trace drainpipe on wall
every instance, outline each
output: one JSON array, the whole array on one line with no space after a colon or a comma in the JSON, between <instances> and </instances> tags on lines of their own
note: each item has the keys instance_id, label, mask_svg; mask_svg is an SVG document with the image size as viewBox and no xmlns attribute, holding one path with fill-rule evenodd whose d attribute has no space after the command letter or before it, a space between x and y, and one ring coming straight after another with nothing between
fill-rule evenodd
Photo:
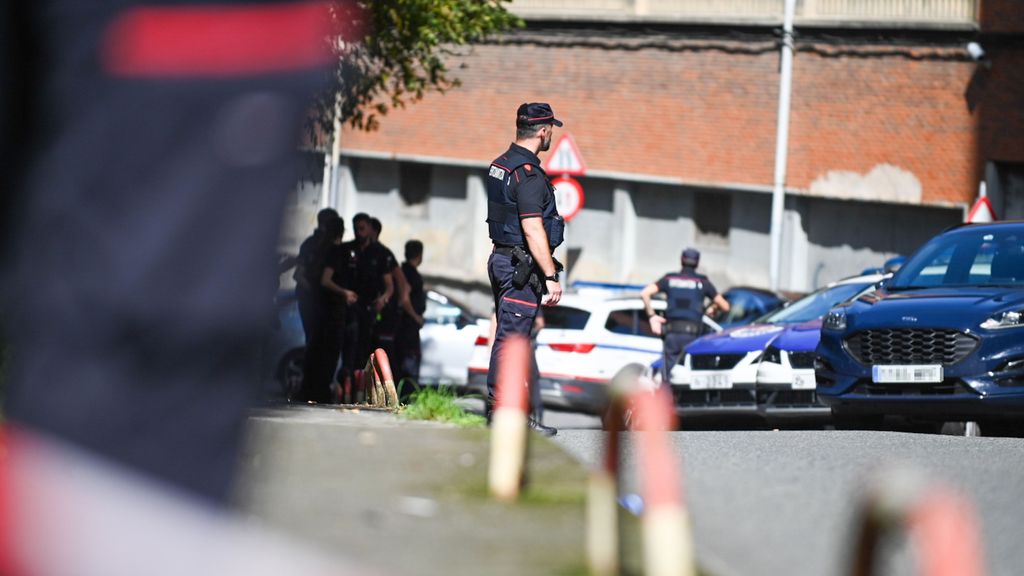
<instances>
[{"instance_id":1,"label":"drainpipe on wall","mask_svg":"<svg viewBox=\"0 0 1024 576\"><path fill-rule=\"evenodd\" d=\"M788 156L788 146L793 54L793 23L796 0L785 0L783 35L782 40L780 82L776 149L772 199L772 207L770 231L770 265L769 276L771 290L778 290L780 286L783 218L785 205L785 187Z\"/></svg>"}]
</instances>

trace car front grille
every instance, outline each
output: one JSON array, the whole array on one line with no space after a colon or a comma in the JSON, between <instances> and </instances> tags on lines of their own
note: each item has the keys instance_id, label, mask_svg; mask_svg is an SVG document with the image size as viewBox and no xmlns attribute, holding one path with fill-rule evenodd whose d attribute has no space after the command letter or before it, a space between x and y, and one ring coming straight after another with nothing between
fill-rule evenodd
<instances>
[{"instance_id":1,"label":"car front grille","mask_svg":"<svg viewBox=\"0 0 1024 576\"><path fill-rule=\"evenodd\" d=\"M873 329L859 332L847 338L845 342L847 350L860 362L867 365L940 364L946 366L954 364L966 358L978 345L978 339L965 333L954 330L930 329Z\"/></svg>"},{"instance_id":2,"label":"car front grille","mask_svg":"<svg viewBox=\"0 0 1024 576\"><path fill-rule=\"evenodd\" d=\"M697 370L709 370L730 369L734 367L744 358L744 354L696 354L691 356L691 368Z\"/></svg>"},{"instance_id":3,"label":"car front grille","mask_svg":"<svg viewBox=\"0 0 1024 576\"><path fill-rule=\"evenodd\" d=\"M850 390L855 394L870 396L894 396L935 397L966 395L978 395L975 391L958 380L948 380L941 383L915 384L876 384L869 381L860 381Z\"/></svg>"},{"instance_id":4,"label":"car front grille","mask_svg":"<svg viewBox=\"0 0 1024 576\"><path fill-rule=\"evenodd\" d=\"M814 369L815 352L789 352L789 359L791 367L797 369Z\"/></svg>"},{"instance_id":5,"label":"car front grille","mask_svg":"<svg viewBox=\"0 0 1024 576\"><path fill-rule=\"evenodd\" d=\"M815 390L758 390L758 403L778 407L793 407L816 406L823 406L818 402Z\"/></svg>"},{"instance_id":6,"label":"car front grille","mask_svg":"<svg viewBox=\"0 0 1024 576\"><path fill-rule=\"evenodd\" d=\"M756 390L729 390L704 391L678 390L674 393L676 405L680 407L696 408L707 407L753 407L757 405Z\"/></svg>"}]
</instances>

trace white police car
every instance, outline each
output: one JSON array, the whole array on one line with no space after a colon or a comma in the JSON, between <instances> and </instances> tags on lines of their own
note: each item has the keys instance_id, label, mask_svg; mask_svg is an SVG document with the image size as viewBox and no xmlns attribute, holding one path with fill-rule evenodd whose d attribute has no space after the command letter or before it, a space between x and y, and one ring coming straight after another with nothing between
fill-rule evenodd
<instances>
[{"instance_id":1,"label":"white police car","mask_svg":"<svg viewBox=\"0 0 1024 576\"><path fill-rule=\"evenodd\" d=\"M616 296L594 293L564 295L558 306L543 308L544 328L538 333L536 355L540 373L541 396L546 406L596 413L604 409L609 381L623 367L633 362L648 366L662 355L662 340L652 334L642 301L637 295ZM490 353L488 338L484 335L478 337L469 367L468 384L477 393L485 393ZM704 317L705 330L709 332L721 330L717 324ZM665 310L664 300L655 300L651 303L657 311Z\"/></svg>"}]
</instances>

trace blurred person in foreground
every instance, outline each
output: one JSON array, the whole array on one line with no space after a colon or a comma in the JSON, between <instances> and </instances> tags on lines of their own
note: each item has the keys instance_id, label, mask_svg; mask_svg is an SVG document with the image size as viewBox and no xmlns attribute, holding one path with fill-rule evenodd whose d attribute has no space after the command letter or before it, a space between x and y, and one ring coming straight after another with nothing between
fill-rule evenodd
<instances>
[{"instance_id":1,"label":"blurred person in foreground","mask_svg":"<svg viewBox=\"0 0 1024 576\"><path fill-rule=\"evenodd\" d=\"M663 339L662 383L668 386L671 370L682 358L687 346L700 335L705 313L711 315L718 311L725 313L729 311L730 305L706 276L696 271L700 258L700 252L692 248L686 248L681 255L681 271L665 274L661 279L644 287L641 294L652 332ZM664 318L654 312L650 299L657 293L666 293L667 304ZM711 301L705 311L705 300Z\"/></svg>"},{"instance_id":2,"label":"blurred person in foreground","mask_svg":"<svg viewBox=\"0 0 1024 576\"><path fill-rule=\"evenodd\" d=\"M559 266L551 254L564 240L564 222L556 210L553 186L542 168L536 153L550 149L554 127L563 125L547 103L523 103L516 111L516 138L507 151L494 160L489 167L487 182L489 235L494 247L488 261L488 271L496 313L496 325L487 381L486 413L489 421L494 408L497 379L506 339L513 336L528 338L540 305L555 305L560 301L562 289L559 279ZM558 431L530 418L530 426L549 437Z\"/></svg>"},{"instance_id":3,"label":"blurred person in foreground","mask_svg":"<svg viewBox=\"0 0 1024 576\"><path fill-rule=\"evenodd\" d=\"M5 407L9 425L24 437L44 438L217 506L226 506L232 491L247 410L257 393L256 353L271 325L265 305L274 298L275 255L284 203L302 170L297 147L313 92L322 86L335 59L323 39L332 33L324 4L306 1L145 3L41 0L5 6L5 22L21 41L5 42L3 84L19 92L2 110L5 126L13 116L25 124L13 146L31 153L24 170L4 174L4 186L17 183L20 215L7 293L9 332L17 336ZM223 43L226 35L243 41Z\"/></svg>"},{"instance_id":4,"label":"blurred person in foreground","mask_svg":"<svg viewBox=\"0 0 1024 576\"><path fill-rule=\"evenodd\" d=\"M268 546L245 546L257 540L223 513L231 504L249 406L258 399L256 354L273 322L265 310L275 294L276 252L284 204L301 173L300 140L314 92L324 86L338 58L324 39L335 35L326 3L297 0L148 3L38 0L0 5L0 80L4 87L0 121L5 163L16 150L19 162L3 168L1 187L8 195L17 190L17 226L5 275L8 333L14 335L5 409L0 517L0 572L19 574L261 574L274 551Z\"/></svg>"}]
</instances>

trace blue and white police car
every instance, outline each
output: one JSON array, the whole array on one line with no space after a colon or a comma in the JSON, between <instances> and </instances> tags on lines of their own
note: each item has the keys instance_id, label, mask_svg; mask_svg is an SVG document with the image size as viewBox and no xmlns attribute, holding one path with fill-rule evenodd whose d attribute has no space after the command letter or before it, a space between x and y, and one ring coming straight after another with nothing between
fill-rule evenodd
<instances>
[{"instance_id":1,"label":"blue and white police car","mask_svg":"<svg viewBox=\"0 0 1024 576\"><path fill-rule=\"evenodd\" d=\"M621 368L633 362L648 366L662 355L662 340L651 332L642 301L638 295L617 296L599 292L564 295L558 306L543 308L544 327L537 335L536 355L540 373L541 396L546 406L599 414L606 403L608 383ZM469 387L476 393L485 393L490 353L488 338L482 336L477 338L476 347L468 368ZM705 330L711 332L721 330L715 322L704 317ZM654 300L652 304L656 311L664 311L665 300Z\"/></svg>"}]
</instances>

